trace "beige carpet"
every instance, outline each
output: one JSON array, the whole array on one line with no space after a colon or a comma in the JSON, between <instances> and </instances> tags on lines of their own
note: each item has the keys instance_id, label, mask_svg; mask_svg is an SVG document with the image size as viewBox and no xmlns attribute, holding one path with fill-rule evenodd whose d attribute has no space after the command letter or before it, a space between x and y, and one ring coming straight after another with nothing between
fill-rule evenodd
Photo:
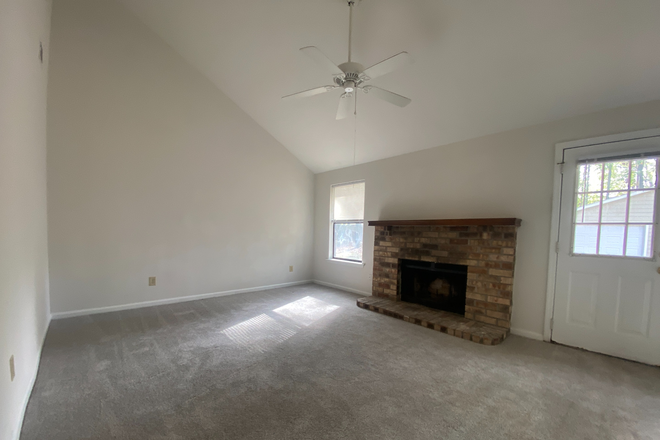
<instances>
[{"instance_id":1,"label":"beige carpet","mask_svg":"<svg viewBox=\"0 0 660 440\"><path fill-rule=\"evenodd\" d=\"M27 411L22 436L23 440L96 439L588 439L660 439L660 369L582 351L512 336L496 347L480 345L355 307L356 295L314 285L294 287L150 308L54 321L48 334L37 381Z\"/></svg>"}]
</instances>

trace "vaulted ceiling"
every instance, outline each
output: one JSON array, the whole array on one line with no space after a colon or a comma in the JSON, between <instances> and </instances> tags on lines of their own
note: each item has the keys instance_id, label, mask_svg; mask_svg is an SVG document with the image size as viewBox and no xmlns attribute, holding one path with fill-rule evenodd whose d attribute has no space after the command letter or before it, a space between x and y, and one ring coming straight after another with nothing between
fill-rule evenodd
<instances>
[{"instance_id":1,"label":"vaulted ceiling","mask_svg":"<svg viewBox=\"0 0 660 440\"><path fill-rule=\"evenodd\" d=\"M412 98L412 104L402 109L369 96L359 95L357 119L335 120L340 90L295 101L282 101L280 96L330 83L329 75L297 49L315 45L338 64L347 60L348 9L345 0L119 0L216 85L315 173L353 165L362 163L512 129L634 103L660 98L660 0L563 0L541 1L517 0L363 0L355 7L353 59L366 67L405 49L416 62L391 74L373 80L373 84Z\"/></svg>"}]
</instances>

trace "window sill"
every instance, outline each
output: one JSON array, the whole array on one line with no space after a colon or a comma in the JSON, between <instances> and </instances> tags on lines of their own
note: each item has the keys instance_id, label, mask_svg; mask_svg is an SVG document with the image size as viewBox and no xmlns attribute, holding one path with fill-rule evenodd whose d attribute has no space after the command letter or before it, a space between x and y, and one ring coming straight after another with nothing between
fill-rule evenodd
<instances>
[{"instance_id":1,"label":"window sill","mask_svg":"<svg viewBox=\"0 0 660 440\"><path fill-rule=\"evenodd\" d=\"M344 260L331 258L328 258L327 261L338 263L345 264L357 267L363 267L365 266L365 262L360 262Z\"/></svg>"}]
</instances>

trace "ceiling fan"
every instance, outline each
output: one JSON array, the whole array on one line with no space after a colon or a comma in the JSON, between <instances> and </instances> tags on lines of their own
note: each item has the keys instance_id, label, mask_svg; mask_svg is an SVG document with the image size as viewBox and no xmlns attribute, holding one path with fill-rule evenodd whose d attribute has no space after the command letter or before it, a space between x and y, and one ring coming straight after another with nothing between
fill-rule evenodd
<instances>
[{"instance_id":1,"label":"ceiling fan","mask_svg":"<svg viewBox=\"0 0 660 440\"><path fill-rule=\"evenodd\" d=\"M321 94L339 88L345 90L340 99L339 106L336 117L337 120L343 119L356 112L356 94L358 90L384 100L400 107L404 107L410 103L410 99L384 89L366 83L372 79L384 75L412 62L411 58L407 52L402 52L384 60L366 69L361 64L351 61L352 23L353 8L356 0L348 0L349 16L348 61L337 66L315 46L304 47L299 49L332 75L334 84L319 87L285 96L281 99L301 98Z\"/></svg>"}]
</instances>

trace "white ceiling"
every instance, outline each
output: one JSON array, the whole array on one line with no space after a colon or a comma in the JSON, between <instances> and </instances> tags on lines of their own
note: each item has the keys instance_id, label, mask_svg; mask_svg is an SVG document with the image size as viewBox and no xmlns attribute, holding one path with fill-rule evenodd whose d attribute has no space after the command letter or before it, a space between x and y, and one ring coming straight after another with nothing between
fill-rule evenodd
<instances>
[{"instance_id":1,"label":"white ceiling","mask_svg":"<svg viewBox=\"0 0 660 440\"><path fill-rule=\"evenodd\" d=\"M547 1L509 0L365 0L355 7L353 60L368 66L406 49L415 60L415 64L374 80L373 84L412 98L412 104L402 109L369 96L360 95L357 120L335 120L340 90L309 98L283 102L280 96L331 83L328 75L297 49L311 45L317 46L338 64L347 60L348 8L343 0L120 0L189 62L196 67L315 173L353 165L353 144L356 129L356 162L362 163L489 134L614 107L660 98L660 0L557 0Z\"/></svg>"}]
</instances>

